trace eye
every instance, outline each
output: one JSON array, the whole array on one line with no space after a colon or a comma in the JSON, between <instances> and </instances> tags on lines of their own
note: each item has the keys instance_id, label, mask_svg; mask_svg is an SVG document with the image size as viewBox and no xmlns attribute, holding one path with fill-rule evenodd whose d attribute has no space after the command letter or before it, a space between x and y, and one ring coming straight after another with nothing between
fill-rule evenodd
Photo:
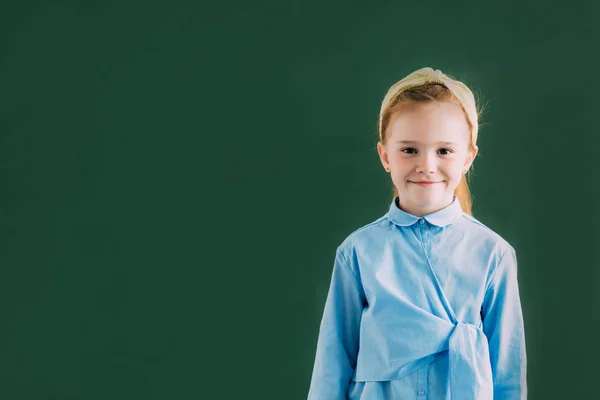
<instances>
[{"instance_id":1,"label":"eye","mask_svg":"<svg viewBox=\"0 0 600 400\"><path fill-rule=\"evenodd\" d=\"M407 154L414 154L416 151L416 149L412 148L405 148L401 149L401 151Z\"/></svg>"},{"instance_id":2,"label":"eye","mask_svg":"<svg viewBox=\"0 0 600 400\"><path fill-rule=\"evenodd\" d=\"M440 151L442 155L447 155L452 153L452 150L445 148L443 148L438 151Z\"/></svg>"}]
</instances>

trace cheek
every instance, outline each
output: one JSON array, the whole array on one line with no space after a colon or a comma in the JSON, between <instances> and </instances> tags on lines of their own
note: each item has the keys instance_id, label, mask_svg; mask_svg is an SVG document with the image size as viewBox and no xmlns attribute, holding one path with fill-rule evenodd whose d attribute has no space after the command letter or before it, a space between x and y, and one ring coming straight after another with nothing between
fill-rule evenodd
<instances>
[{"instance_id":1,"label":"cheek","mask_svg":"<svg viewBox=\"0 0 600 400\"><path fill-rule=\"evenodd\" d=\"M456 161L452 161L454 162L448 163L445 167L445 173L455 179L460 179L462 175L463 167L462 168L463 163Z\"/></svg>"},{"instance_id":2,"label":"cheek","mask_svg":"<svg viewBox=\"0 0 600 400\"><path fill-rule=\"evenodd\" d=\"M394 159L390 159L391 162L396 169L405 170L413 168L413 164L408 158L398 155L394 157L392 158Z\"/></svg>"}]
</instances>

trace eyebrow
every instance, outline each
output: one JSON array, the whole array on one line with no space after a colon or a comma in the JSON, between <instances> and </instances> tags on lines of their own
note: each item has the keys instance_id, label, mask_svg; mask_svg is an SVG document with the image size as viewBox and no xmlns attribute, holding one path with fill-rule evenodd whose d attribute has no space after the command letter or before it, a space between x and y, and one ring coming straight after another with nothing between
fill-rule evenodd
<instances>
[{"instance_id":1,"label":"eyebrow","mask_svg":"<svg viewBox=\"0 0 600 400\"><path fill-rule=\"evenodd\" d=\"M411 144L420 143L417 141L410 141L404 140L400 140L395 143L406 144ZM458 143L454 142L440 141L441 142L437 142L437 144L444 145L455 145Z\"/></svg>"}]
</instances>

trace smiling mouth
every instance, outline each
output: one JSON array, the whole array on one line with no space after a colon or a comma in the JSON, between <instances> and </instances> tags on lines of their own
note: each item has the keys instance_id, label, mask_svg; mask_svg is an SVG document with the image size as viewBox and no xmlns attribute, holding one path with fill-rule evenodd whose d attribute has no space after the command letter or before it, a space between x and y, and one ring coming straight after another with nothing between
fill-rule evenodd
<instances>
[{"instance_id":1,"label":"smiling mouth","mask_svg":"<svg viewBox=\"0 0 600 400\"><path fill-rule=\"evenodd\" d=\"M440 182L435 182L431 181L425 182L420 182L410 181L408 182L423 186L429 186L438 183L442 183Z\"/></svg>"}]
</instances>

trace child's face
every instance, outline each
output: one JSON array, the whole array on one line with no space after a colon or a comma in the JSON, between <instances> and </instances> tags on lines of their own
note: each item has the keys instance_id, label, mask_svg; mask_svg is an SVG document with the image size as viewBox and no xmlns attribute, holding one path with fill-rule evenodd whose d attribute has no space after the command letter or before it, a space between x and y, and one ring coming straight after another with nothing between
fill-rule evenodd
<instances>
[{"instance_id":1,"label":"child's face","mask_svg":"<svg viewBox=\"0 0 600 400\"><path fill-rule=\"evenodd\" d=\"M466 170L470 167L478 149L469 151L470 130L464 113L458 105L446 103L428 103L426 104L407 104L401 111L393 117L387 131L386 145L378 144L378 150L382 163L391 173L392 180L399 193L400 206L404 211L417 216L425 215L439 210L449 205L452 201L454 192ZM417 184L423 181L434 182L426 185Z\"/></svg>"}]
</instances>

